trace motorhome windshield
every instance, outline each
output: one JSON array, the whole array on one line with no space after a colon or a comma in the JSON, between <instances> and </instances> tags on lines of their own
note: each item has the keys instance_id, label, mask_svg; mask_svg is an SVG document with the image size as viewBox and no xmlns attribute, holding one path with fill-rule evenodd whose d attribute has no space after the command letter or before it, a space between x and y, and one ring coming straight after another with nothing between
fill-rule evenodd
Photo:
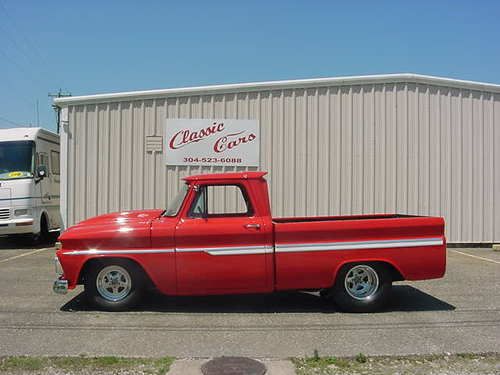
<instances>
[{"instance_id":1,"label":"motorhome windshield","mask_svg":"<svg viewBox=\"0 0 500 375\"><path fill-rule=\"evenodd\" d=\"M34 143L31 141L9 141L5 142L0 142L0 180L5 180L23 178L29 178L33 177L33 157Z\"/></svg>"}]
</instances>

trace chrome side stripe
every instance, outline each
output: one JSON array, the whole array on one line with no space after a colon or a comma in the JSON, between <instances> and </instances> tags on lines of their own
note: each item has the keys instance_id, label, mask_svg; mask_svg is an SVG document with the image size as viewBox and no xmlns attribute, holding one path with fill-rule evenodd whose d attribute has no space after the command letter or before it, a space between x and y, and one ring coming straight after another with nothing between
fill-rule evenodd
<instances>
[{"instance_id":1,"label":"chrome side stripe","mask_svg":"<svg viewBox=\"0 0 500 375\"><path fill-rule=\"evenodd\" d=\"M277 243L275 247L276 253L295 252L309 252L322 251L345 250L388 248L411 247L419 247L443 245L443 238L439 237L435 238L402 239L394 240L365 241L347 242L312 243L290 244L283 244ZM248 255L273 253L273 246L243 246L241 247L186 248L145 249L101 250L96 249L82 250L76 250L63 253L66 255L99 255L122 254L142 254L173 253L204 252L214 256L225 255Z\"/></svg>"},{"instance_id":2,"label":"chrome side stripe","mask_svg":"<svg viewBox=\"0 0 500 375\"><path fill-rule=\"evenodd\" d=\"M168 253L178 252L180 253L187 252L205 252L211 255L245 255L262 254L273 253L273 247L265 246L247 246L245 247L228 247L206 248L180 248L175 250L173 249L130 249L122 250L118 249L114 250L100 250L96 249L82 250L77 250L64 253L66 255L89 255L136 254Z\"/></svg>"},{"instance_id":3,"label":"chrome side stripe","mask_svg":"<svg viewBox=\"0 0 500 375\"><path fill-rule=\"evenodd\" d=\"M77 250L63 253L66 255L99 255L122 254L146 254L167 253L173 253L175 249L127 249L119 250L121 249L111 250L106 250L90 249L88 250Z\"/></svg>"},{"instance_id":4,"label":"chrome side stripe","mask_svg":"<svg viewBox=\"0 0 500 375\"><path fill-rule=\"evenodd\" d=\"M443 244L443 238L436 238L405 239L391 240L368 241L346 242L314 243L292 244L276 244L276 253L289 252L306 252L321 251L342 250L365 249L387 248L410 247L432 246L441 245Z\"/></svg>"},{"instance_id":5,"label":"chrome side stripe","mask_svg":"<svg viewBox=\"0 0 500 375\"><path fill-rule=\"evenodd\" d=\"M231 247L197 248L179 248L175 250L180 253L185 252L205 252L211 255L245 255L262 254L273 253L273 247L267 246L245 246L241 247Z\"/></svg>"}]
</instances>

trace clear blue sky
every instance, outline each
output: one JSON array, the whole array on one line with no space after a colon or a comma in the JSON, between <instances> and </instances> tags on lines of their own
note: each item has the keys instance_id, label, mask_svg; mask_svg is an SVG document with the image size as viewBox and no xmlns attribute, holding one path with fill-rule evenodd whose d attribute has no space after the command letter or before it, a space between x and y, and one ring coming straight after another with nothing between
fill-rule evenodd
<instances>
[{"instance_id":1,"label":"clear blue sky","mask_svg":"<svg viewBox=\"0 0 500 375\"><path fill-rule=\"evenodd\" d=\"M224 83L384 73L409 72L496 83L500 83L500 1L357 1L344 4L328 1L42 1L0 0L0 127L12 126L7 120L20 124L36 123L35 104L39 100L40 124L46 128L55 129L54 117L47 94L61 88L75 95L144 89L165 88Z\"/></svg>"}]
</instances>

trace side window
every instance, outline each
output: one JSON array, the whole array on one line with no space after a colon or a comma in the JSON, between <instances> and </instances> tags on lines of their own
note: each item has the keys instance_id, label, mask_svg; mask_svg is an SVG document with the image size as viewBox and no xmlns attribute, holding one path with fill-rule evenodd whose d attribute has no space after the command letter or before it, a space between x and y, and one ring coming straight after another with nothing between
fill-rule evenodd
<instances>
[{"instance_id":1,"label":"side window","mask_svg":"<svg viewBox=\"0 0 500 375\"><path fill-rule=\"evenodd\" d=\"M38 166L42 165L47 167L48 169L49 167L49 160L47 155L45 152L41 152L37 154L37 166Z\"/></svg>"},{"instance_id":2,"label":"side window","mask_svg":"<svg viewBox=\"0 0 500 375\"><path fill-rule=\"evenodd\" d=\"M207 185L200 188L193 202L189 212L189 216L194 217L216 217L239 216L251 216L253 212L247 193L240 185Z\"/></svg>"},{"instance_id":3,"label":"side window","mask_svg":"<svg viewBox=\"0 0 500 375\"><path fill-rule=\"evenodd\" d=\"M207 199L206 190L206 186L202 187L201 187L196 196L189 211L189 216L192 217L202 217L206 216Z\"/></svg>"},{"instance_id":4,"label":"side window","mask_svg":"<svg viewBox=\"0 0 500 375\"><path fill-rule=\"evenodd\" d=\"M60 156L59 152L52 150L51 149L50 156L51 168L51 172L56 175L59 175L60 173Z\"/></svg>"}]
</instances>

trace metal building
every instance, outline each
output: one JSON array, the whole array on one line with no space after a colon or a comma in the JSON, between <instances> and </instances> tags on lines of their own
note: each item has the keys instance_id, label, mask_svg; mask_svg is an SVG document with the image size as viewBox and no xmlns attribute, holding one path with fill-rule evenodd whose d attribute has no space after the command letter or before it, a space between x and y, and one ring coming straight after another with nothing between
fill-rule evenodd
<instances>
[{"instance_id":1,"label":"metal building","mask_svg":"<svg viewBox=\"0 0 500 375\"><path fill-rule=\"evenodd\" d=\"M166 166L161 153L153 152L157 138L146 137L163 135L166 118L209 118L258 119L260 126L260 170L267 170L274 216L329 215L383 212L442 216L446 217L448 241L456 243L483 243L500 242L500 85L473 82L410 74L383 75L252 83L94 95L54 99L61 108L61 188L62 214L66 227L90 216L118 210L164 207L178 190L181 177L192 174L242 169L235 167L190 167Z\"/></svg>"}]
</instances>

